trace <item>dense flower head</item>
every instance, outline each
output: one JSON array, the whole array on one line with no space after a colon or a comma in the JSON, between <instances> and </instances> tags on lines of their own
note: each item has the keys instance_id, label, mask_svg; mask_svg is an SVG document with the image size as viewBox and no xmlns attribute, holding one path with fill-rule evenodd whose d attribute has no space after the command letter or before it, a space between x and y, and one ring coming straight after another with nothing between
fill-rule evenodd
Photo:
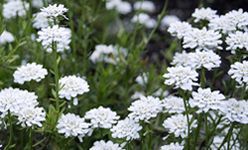
<instances>
[{"instance_id":1,"label":"dense flower head","mask_svg":"<svg viewBox=\"0 0 248 150\"><path fill-rule=\"evenodd\" d=\"M163 123L163 127L168 130L169 133L172 133L176 136L174 137L179 137L183 138L187 137L188 133L188 125L186 116L181 114L176 114L178 115L174 115L166 119ZM191 124L190 133L193 127L194 129L197 126L196 121L195 119ZM189 115L189 121L191 121L192 117L193 116Z\"/></svg>"},{"instance_id":2,"label":"dense flower head","mask_svg":"<svg viewBox=\"0 0 248 150\"><path fill-rule=\"evenodd\" d=\"M94 142L93 146L88 150L123 150L123 149L120 144L114 143L112 141L108 141L106 142L104 140L98 141Z\"/></svg>"},{"instance_id":3,"label":"dense flower head","mask_svg":"<svg viewBox=\"0 0 248 150\"><path fill-rule=\"evenodd\" d=\"M60 27L57 25L53 25L55 26L44 28L43 28L39 31L38 32L38 38L37 40L39 43L40 41L42 45L47 52L52 52L53 48L53 42L55 46L57 52L62 52L62 51L70 49L70 47L69 45L71 41L71 30L68 28Z\"/></svg>"},{"instance_id":4,"label":"dense flower head","mask_svg":"<svg viewBox=\"0 0 248 150\"><path fill-rule=\"evenodd\" d=\"M75 98L79 95L81 95L89 91L89 86L86 80L80 77L78 77L74 75L72 75L63 77L59 80L59 84L61 88L59 91L59 97L62 98L66 98L68 100L72 100L70 99Z\"/></svg>"},{"instance_id":5,"label":"dense flower head","mask_svg":"<svg viewBox=\"0 0 248 150\"><path fill-rule=\"evenodd\" d=\"M113 111L109 108L105 108L101 106L100 107L91 109L87 112L86 113L84 117L86 120L90 120L91 126L92 124L92 128L103 128L107 129L111 128L114 124L116 124L119 118L120 118L117 114L117 113Z\"/></svg>"},{"instance_id":6,"label":"dense flower head","mask_svg":"<svg viewBox=\"0 0 248 150\"><path fill-rule=\"evenodd\" d=\"M165 97L162 101L162 103L164 110L164 112L173 113L183 113L185 111L184 102L182 98L181 97L171 96L167 96L169 97Z\"/></svg>"},{"instance_id":7,"label":"dense flower head","mask_svg":"<svg viewBox=\"0 0 248 150\"><path fill-rule=\"evenodd\" d=\"M192 15L193 18L194 16L194 21L196 22L200 22L198 21L204 20L209 21L219 16L216 14L218 12L215 10L210 9L212 8L196 8Z\"/></svg>"},{"instance_id":8,"label":"dense flower head","mask_svg":"<svg viewBox=\"0 0 248 150\"><path fill-rule=\"evenodd\" d=\"M107 0L106 5L106 9L110 10L113 9L114 9L121 14L129 14L127 13L131 12L132 8L131 4L129 2L120 0Z\"/></svg>"},{"instance_id":9,"label":"dense flower head","mask_svg":"<svg viewBox=\"0 0 248 150\"><path fill-rule=\"evenodd\" d=\"M133 102L132 103L130 107L127 109L131 112L130 113L128 116L136 121L144 120L145 121L149 121L149 119L154 118L158 115L158 113L162 112L163 107L162 106L161 100L152 96L147 96L149 97L140 97L140 99Z\"/></svg>"},{"instance_id":10,"label":"dense flower head","mask_svg":"<svg viewBox=\"0 0 248 150\"><path fill-rule=\"evenodd\" d=\"M94 52L91 54L90 59L93 63L99 62L103 62L113 64L117 64L121 59L119 58L124 57L128 56L127 55L127 51L126 49L119 46L110 45L98 44L100 45L96 45L95 48Z\"/></svg>"},{"instance_id":11,"label":"dense flower head","mask_svg":"<svg viewBox=\"0 0 248 150\"><path fill-rule=\"evenodd\" d=\"M148 28L152 28L155 27L156 23L156 21L147 14L143 13L139 13L141 14L138 14L134 16L133 17L131 21L134 23L138 23L143 25Z\"/></svg>"},{"instance_id":12,"label":"dense flower head","mask_svg":"<svg viewBox=\"0 0 248 150\"><path fill-rule=\"evenodd\" d=\"M171 143L168 145L164 145L159 149L162 150L183 150L184 148L184 146L183 146L178 143Z\"/></svg>"},{"instance_id":13,"label":"dense flower head","mask_svg":"<svg viewBox=\"0 0 248 150\"><path fill-rule=\"evenodd\" d=\"M49 20L50 19L45 16L44 15L44 14L40 12L33 15L34 16L33 23L33 27L37 29L46 28L50 25L48 24L53 22L49 21Z\"/></svg>"},{"instance_id":14,"label":"dense flower head","mask_svg":"<svg viewBox=\"0 0 248 150\"><path fill-rule=\"evenodd\" d=\"M44 16L50 18L48 17L53 17L55 18L59 16L61 16L65 17L64 14L65 13L69 10L63 6L65 5L61 4L55 4L51 5L51 4L46 7L41 8L41 12Z\"/></svg>"},{"instance_id":15,"label":"dense flower head","mask_svg":"<svg viewBox=\"0 0 248 150\"><path fill-rule=\"evenodd\" d=\"M14 36L9 32L5 30L0 34L0 44L10 43L14 41Z\"/></svg>"},{"instance_id":16,"label":"dense flower head","mask_svg":"<svg viewBox=\"0 0 248 150\"><path fill-rule=\"evenodd\" d=\"M168 70L168 73L166 73L162 76L165 78L165 82L163 82L167 85L173 85L176 89L180 88L184 90L188 90L191 91L193 87L193 86L197 86L200 85L196 82L197 80L198 74L194 69L193 71L190 67L186 67L179 66L175 67L170 67L166 70Z\"/></svg>"},{"instance_id":17,"label":"dense flower head","mask_svg":"<svg viewBox=\"0 0 248 150\"><path fill-rule=\"evenodd\" d=\"M139 132L142 128L142 126L140 126L138 122L134 121L134 120L127 117L123 120L118 121L118 123L114 126L111 128L112 136L114 138L123 138L127 140L127 141L140 138Z\"/></svg>"},{"instance_id":18,"label":"dense flower head","mask_svg":"<svg viewBox=\"0 0 248 150\"><path fill-rule=\"evenodd\" d=\"M225 41L227 45L227 46L226 50L230 50L231 52L231 53L235 54L235 51L239 49L243 49L247 51L248 51L248 41L247 36L248 38L248 33L246 32L245 32L238 31L234 33L230 33L226 39L226 41Z\"/></svg>"},{"instance_id":19,"label":"dense flower head","mask_svg":"<svg viewBox=\"0 0 248 150\"><path fill-rule=\"evenodd\" d=\"M141 10L149 12L154 12L156 8L153 2L152 1L148 1L147 0L143 1L138 1L134 3L134 9L137 10Z\"/></svg>"},{"instance_id":20,"label":"dense flower head","mask_svg":"<svg viewBox=\"0 0 248 150\"><path fill-rule=\"evenodd\" d=\"M218 91L211 91L210 87L205 89L199 88L197 92L193 92L192 95L192 97L189 102L192 107L197 107L199 108L199 112L206 112L210 110L215 110L220 109L218 108L222 106L220 106L222 101L225 99L225 96Z\"/></svg>"},{"instance_id":21,"label":"dense flower head","mask_svg":"<svg viewBox=\"0 0 248 150\"><path fill-rule=\"evenodd\" d=\"M173 57L173 59L171 63L172 65L185 67L189 67L195 69L193 63L192 65L192 60L193 56L192 58L193 54L192 56L193 53L188 53L185 51L184 51L180 53L178 52L176 52Z\"/></svg>"},{"instance_id":22,"label":"dense flower head","mask_svg":"<svg viewBox=\"0 0 248 150\"><path fill-rule=\"evenodd\" d=\"M182 22L178 21L174 23L171 23L168 29L168 32L173 36L177 37L178 39L182 39L187 33L192 31L193 30L192 26L188 23L186 22Z\"/></svg>"},{"instance_id":23,"label":"dense flower head","mask_svg":"<svg viewBox=\"0 0 248 150\"><path fill-rule=\"evenodd\" d=\"M238 62L236 62L233 64L231 66L230 71L229 69L228 73L231 77L233 79L241 85L245 85L247 88L248 84L248 61L243 61L242 63Z\"/></svg>"},{"instance_id":24,"label":"dense flower head","mask_svg":"<svg viewBox=\"0 0 248 150\"><path fill-rule=\"evenodd\" d=\"M17 68L18 69L14 72L13 77L14 75L14 82L16 83L23 84L24 82L28 82L32 80L35 80L36 82L40 82L41 80L45 78L45 77L48 73L49 72L45 69L44 69L42 65L34 63L29 63L25 65L23 65L21 66Z\"/></svg>"},{"instance_id":25,"label":"dense flower head","mask_svg":"<svg viewBox=\"0 0 248 150\"><path fill-rule=\"evenodd\" d=\"M169 27L172 23L175 23L180 21L180 20L177 16L173 15L167 15L164 17L163 18L161 21L161 28Z\"/></svg>"},{"instance_id":26,"label":"dense flower head","mask_svg":"<svg viewBox=\"0 0 248 150\"><path fill-rule=\"evenodd\" d=\"M248 124L248 102L245 100L237 100L233 98L231 99L230 99L221 103L221 107L219 108L220 110L224 115L227 118L232 122L238 122L242 124Z\"/></svg>"},{"instance_id":27,"label":"dense flower head","mask_svg":"<svg viewBox=\"0 0 248 150\"><path fill-rule=\"evenodd\" d=\"M85 123L85 119L80 117L80 116L70 113L66 114L64 114L59 118L57 126L56 126L58 130L58 133L63 134L66 138L69 137L78 137L81 142L82 140L82 138L92 133L92 129L90 128L90 124L86 122Z\"/></svg>"},{"instance_id":28,"label":"dense flower head","mask_svg":"<svg viewBox=\"0 0 248 150\"><path fill-rule=\"evenodd\" d=\"M10 19L18 16L21 17L25 16L30 6L28 5L30 4L21 0L10 0L12 1L7 1L7 2L3 4L3 17L7 19Z\"/></svg>"},{"instance_id":29,"label":"dense flower head","mask_svg":"<svg viewBox=\"0 0 248 150\"><path fill-rule=\"evenodd\" d=\"M221 34L218 32L212 30L208 30L205 28L201 29L193 28L191 31L186 33L183 40L183 48L187 48L199 50L210 50L221 49L223 48L219 45L222 44L221 38Z\"/></svg>"}]
</instances>

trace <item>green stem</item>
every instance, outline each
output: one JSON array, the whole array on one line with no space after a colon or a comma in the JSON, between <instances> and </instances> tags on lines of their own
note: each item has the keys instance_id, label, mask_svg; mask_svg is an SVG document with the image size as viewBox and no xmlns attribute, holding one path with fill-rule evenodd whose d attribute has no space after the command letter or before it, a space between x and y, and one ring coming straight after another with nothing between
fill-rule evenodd
<instances>
[{"instance_id":1,"label":"green stem","mask_svg":"<svg viewBox=\"0 0 248 150\"><path fill-rule=\"evenodd\" d=\"M13 129L12 118L10 112L8 112L8 116L9 126L9 135L10 133L7 146L3 149L6 150L10 149L12 143L13 135Z\"/></svg>"},{"instance_id":2,"label":"green stem","mask_svg":"<svg viewBox=\"0 0 248 150\"><path fill-rule=\"evenodd\" d=\"M220 150L223 145L224 147L224 144L230 140L232 134L233 128L234 130L235 125L236 124L232 123L228 131L227 135L226 135L218 149L219 150Z\"/></svg>"},{"instance_id":3,"label":"green stem","mask_svg":"<svg viewBox=\"0 0 248 150\"><path fill-rule=\"evenodd\" d=\"M30 150L32 150L32 137L33 139L32 134L32 128L30 128L29 131L29 146Z\"/></svg>"},{"instance_id":4,"label":"green stem","mask_svg":"<svg viewBox=\"0 0 248 150\"><path fill-rule=\"evenodd\" d=\"M56 47L54 43L53 45L53 50L55 63L54 61L54 71L53 69L54 73L54 77L56 78L54 78L55 82L54 80L55 84L55 96L54 94L55 98L54 96L56 103L56 109L59 114L60 109L59 104L59 88L60 90L59 83L59 66L60 58L56 49Z\"/></svg>"},{"instance_id":5,"label":"green stem","mask_svg":"<svg viewBox=\"0 0 248 150\"><path fill-rule=\"evenodd\" d=\"M196 149L197 144L199 135L200 133L202 123L203 119L203 115L201 114L199 114L198 121L198 125L196 130L194 142L195 148L193 149Z\"/></svg>"},{"instance_id":6,"label":"green stem","mask_svg":"<svg viewBox=\"0 0 248 150\"><path fill-rule=\"evenodd\" d=\"M205 71L206 73L205 68L202 67L201 72L201 77L200 84L203 89L206 85L206 82Z\"/></svg>"}]
</instances>

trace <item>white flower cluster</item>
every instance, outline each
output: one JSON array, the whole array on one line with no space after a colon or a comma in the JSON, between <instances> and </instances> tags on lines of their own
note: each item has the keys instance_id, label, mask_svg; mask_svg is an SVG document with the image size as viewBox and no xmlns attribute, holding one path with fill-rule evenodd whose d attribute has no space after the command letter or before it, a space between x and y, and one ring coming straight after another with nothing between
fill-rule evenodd
<instances>
[{"instance_id":1,"label":"white flower cluster","mask_svg":"<svg viewBox=\"0 0 248 150\"><path fill-rule=\"evenodd\" d=\"M169 73L166 73L162 76L165 78L165 82L163 82L167 85L173 85L176 89L180 88L184 90L188 90L191 91L193 87L194 86L198 86L197 80L198 74L197 72L189 67L186 67L178 66L176 67L171 67L167 68L168 72Z\"/></svg>"},{"instance_id":2,"label":"white flower cluster","mask_svg":"<svg viewBox=\"0 0 248 150\"><path fill-rule=\"evenodd\" d=\"M141 10L152 13L153 12L154 12L156 8L153 2L151 1L143 0L145 1L139 1L135 2L133 7L134 7L135 10Z\"/></svg>"},{"instance_id":3,"label":"white flower cluster","mask_svg":"<svg viewBox=\"0 0 248 150\"><path fill-rule=\"evenodd\" d=\"M42 13L40 12L37 13L32 16L34 16L33 23L33 27L37 29L46 28L50 25L48 24L53 22Z\"/></svg>"},{"instance_id":4,"label":"white flower cluster","mask_svg":"<svg viewBox=\"0 0 248 150\"><path fill-rule=\"evenodd\" d=\"M29 3L26 2L21 0L10 0L12 1L7 1L7 2L3 4L3 13L2 13L4 18L9 19L13 18L18 16L21 17L25 16L30 6L29 7Z\"/></svg>"},{"instance_id":5,"label":"white flower cluster","mask_svg":"<svg viewBox=\"0 0 248 150\"><path fill-rule=\"evenodd\" d=\"M165 27L169 27L172 23L180 22L180 20L177 16L173 15L167 15L164 17L163 18L161 21L161 28L164 29Z\"/></svg>"},{"instance_id":6,"label":"white flower cluster","mask_svg":"<svg viewBox=\"0 0 248 150\"><path fill-rule=\"evenodd\" d=\"M182 22L178 21L174 23L171 23L168 29L168 32L173 36L177 37L178 39L182 39L187 33L192 31L193 30L192 26L188 23L186 22Z\"/></svg>"},{"instance_id":7,"label":"white flower cluster","mask_svg":"<svg viewBox=\"0 0 248 150\"><path fill-rule=\"evenodd\" d=\"M134 23L138 23L143 25L148 28L154 28L156 25L156 21L147 14L143 13L140 13L136 15L132 18L131 22L132 21Z\"/></svg>"},{"instance_id":8,"label":"white flower cluster","mask_svg":"<svg viewBox=\"0 0 248 150\"><path fill-rule=\"evenodd\" d=\"M192 15L193 18L194 16L194 21L196 22L200 22L198 21L204 20L209 21L219 16L216 14L218 12L215 10L210 9L212 8L196 8Z\"/></svg>"},{"instance_id":9,"label":"white flower cluster","mask_svg":"<svg viewBox=\"0 0 248 150\"><path fill-rule=\"evenodd\" d=\"M92 129L90 128L90 124L86 122L85 123L85 119L80 117L80 116L70 113L63 115L59 118L57 126L56 126L58 130L58 133L63 134L66 138L69 137L77 137L82 143L82 138L86 136L86 135L90 135L92 133Z\"/></svg>"},{"instance_id":10,"label":"white flower cluster","mask_svg":"<svg viewBox=\"0 0 248 150\"><path fill-rule=\"evenodd\" d=\"M167 96L169 97L165 97L162 101L162 104L164 108L164 112L167 113L167 112L172 114L175 113L183 113L185 111L184 102L182 98L181 97L171 96Z\"/></svg>"},{"instance_id":11,"label":"white flower cluster","mask_svg":"<svg viewBox=\"0 0 248 150\"><path fill-rule=\"evenodd\" d=\"M14 81L15 83L24 84L24 82L28 82L32 80L35 80L36 82L40 82L41 80L45 78L45 77L48 73L46 69L44 69L42 65L34 63L29 63L25 65L23 65L21 66L17 68L18 69L14 72L13 77L14 75Z\"/></svg>"},{"instance_id":12,"label":"white flower cluster","mask_svg":"<svg viewBox=\"0 0 248 150\"><path fill-rule=\"evenodd\" d=\"M230 50L231 52L231 53L235 54L235 52L237 49L241 49L241 50L243 49L247 51L248 51L248 41L247 36L248 38L248 33L246 32L245 32L238 31L234 33L230 33L226 39L226 41L225 41L228 46L227 46L226 50Z\"/></svg>"},{"instance_id":13,"label":"white flower cluster","mask_svg":"<svg viewBox=\"0 0 248 150\"><path fill-rule=\"evenodd\" d=\"M187 137L188 133L188 124L186 116L185 116L181 114L176 114L178 115L174 115L166 119L163 123L163 127L168 130L168 132L173 134L176 136L174 137L179 137L183 138ZM195 119L191 124L190 133L191 131L191 130L197 126L196 121ZM192 117L193 116L189 115L189 121L191 121Z\"/></svg>"},{"instance_id":14,"label":"white flower cluster","mask_svg":"<svg viewBox=\"0 0 248 150\"><path fill-rule=\"evenodd\" d=\"M42 8L41 9L41 13L46 17L52 17L57 18L55 17L61 16L65 17L64 14L65 13L69 10L63 6L65 5L59 4L53 4L55 5L50 5L46 7Z\"/></svg>"},{"instance_id":15,"label":"white flower cluster","mask_svg":"<svg viewBox=\"0 0 248 150\"><path fill-rule=\"evenodd\" d=\"M75 98L79 95L81 95L89 91L89 86L86 80L80 77L74 76L76 75L72 75L70 76L66 76L60 79L59 82L60 87L61 87L59 91L59 97L62 98L66 98L68 100L72 100L70 99Z\"/></svg>"},{"instance_id":16,"label":"white flower cluster","mask_svg":"<svg viewBox=\"0 0 248 150\"><path fill-rule=\"evenodd\" d=\"M218 91L211 91L210 87L205 89L199 88L197 92L193 92L192 95L192 97L189 102L192 107L198 107L199 109L198 113L199 112L208 112L210 110L217 110L221 107L221 103L224 101L225 97L225 96Z\"/></svg>"},{"instance_id":17,"label":"white flower cluster","mask_svg":"<svg viewBox=\"0 0 248 150\"><path fill-rule=\"evenodd\" d=\"M125 58L127 56L127 52L125 48L119 47L120 46L107 45L99 44L101 45L96 45L95 48L94 52L91 54L90 59L93 63L100 62L104 62L112 64L117 64L121 59L123 57Z\"/></svg>"},{"instance_id":18,"label":"white flower cluster","mask_svg":"<svg viewBox=\"0 0 248 150\"><path fill-rule=\"evenodd\" d=\"M163 107L162 106L161 100L152 96L147 96L149 97L140 97L140 99L133 102L129 108L127 109L131 112L128 116L134 120L137 121L143 121L143 120L147 122L150 120L148 119L155 118L158 114L158 113L162 112Z\"/></svg>"},{"instance_id":19,"label":"white flower cluster","mask_svg":"<svg viewBox=\"0 0 248 150\"><path fill-rule=\"evenodd\" d=\"M41 122L45 120L45 113L43 109L37 106L38 104L37 99L38 97L33 93L23 90L11 88L7 88L0 91L0 108L1 116L2 118L6 116L9 112L10 113L18 118L18 123L22 125L24 127L29 127L34 126L36 125L40 127L42 126Z\"/></svg>"},{"instance_id":20,"label":"white flower cluster","mask_svg":"<svg viewBox=\"0 0 248 150\"><path fill-rule=\"evenodd\" d=\"M107 0L106 5L106 9L111 10L113 9L120 13L121 14L125 14L123 15L130 13L132 11L132 7L130 3L126 1L118 0Z\"/></svg>"},{"instance_id":21,"label":"white flower cluster","mask_svg":"<svg viewBox=\"0 0 248 150\"><path fill-rule=\"evenodd\" d=\"M182 150L185 148L183 146L178 143L172 143L168 145L164 145L159 149L162 150Z\"/></svg>"},{"instance_id":22,"label":"white flower cluster","mask_svg":"<svg viewBox=\"0 0 248 150\"><path fill-rule=\"evenodd\" d=\"M1 33L0 38L0 44L10 43L14 41L14 36L9 32L5 30Z\"/></svg>"},{"instance_id":23,"label":"white flower cluster","mask_svg":"<svg viewBox=\"0 0 248 150\"><path fill-rule=\"evenodd\" d=\"M110 129L113 125L117 123L117 122L120 117L118 116L116 112L114 112L109 108L105 108L101 106L100 107L91 109L87 112L86 113L84 117L86 120L90 120L91 126L92 124L92 128L101 128Z\"/></svg>"},{"instance_id":24,"label":"white flower cluster","mask_svg":"<svg viewBox=\"0 0 248 150\"><path fill-rule=\"evenodd\" d=\"M103 140L99 141L94 142L93 147L92 147L88 150L123 150L123 147L122 149L121 145L111 142L113 141L108 141L106 142Z\"/></svg>"},{"instance_id":25,"label":"white flower cluster","mask_svg":"<svg viewBox=\"0 0 248 150\"><path fill-rule=\"evenodd\" d=\"M236 62L233 64L231 66L230 71L229 69L228 73L231 77L232 78L236 80L236 82L237 82L241 85L246 85L244 86L248 87L248 61L243 61L242 63L238 62Z\"/></svg>"}]
</instances>

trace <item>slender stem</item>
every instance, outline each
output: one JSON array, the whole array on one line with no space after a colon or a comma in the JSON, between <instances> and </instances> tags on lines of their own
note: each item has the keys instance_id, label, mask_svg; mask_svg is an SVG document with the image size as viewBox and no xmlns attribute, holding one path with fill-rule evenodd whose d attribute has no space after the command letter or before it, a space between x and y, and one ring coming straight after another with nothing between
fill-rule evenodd
<instances>
[{"instance_id":1,"label":"slender stem","mask_svg":"<svg viewBox=\"0 0 248 150\"><path fill-rule=\"evenodd\" d=\"M198 125L196 130L194 142L195 148L196 149L197 144L199 135L200 133L202 123L203 119L203 115L201 114L199 114L198 121Z\"/></svg>"},{"instance_id":2,"label":"slender stem","mask_svg":"<svg viewBox=\"0 0 248 150\"><path fill-rule=\"evenodd\" d=\"M59 63L60 59L58 53L57 53L55 44L53 44L54 62L55 60L54 65L54 71L53 69L54 73L55 81L54 80L55 84L55 96L54 94L55 98L54 96L56 103L56 109L58 113L60 111L59 102L59 87L60 89L59 84Z\"/></svg>"},{"instance_id":3,"label":"slender stem","mask_svg":"<svg viewBox=\"0 0 248 150\"><path fill-rule=\"evenodd\" d=\"M206 82L205 71L206 73L205 68L202 67L201 70L201 77L200 84L203 89L206 85Z\"/></svg>"},{"instance_id":4,"label":"slender stem","mask_svg":"<svg viewBox=\"0 0 248 150\"><path fill-rule=\"evenodd\" d=\"M12 118L10 112L8 112L8 116L9 126L9 135L10 133L7 146L3 149L5 150L8 150L10 147L12 143L13 135L13 129Z\"/></svg>"},{"instance_id":5,"label":"slender stem","mask_svg":"<svg viewBox=\"0 0 248 150\"><path fill-rule=\"evenodd\" d=\"M33 139L32 134L32 128L30 128L29 131L29 146L30 150L32 150L32 137Z\"/></svg>"},{"instance_id":6,"label":"slender stem","mask_svg":"<svg viewBox=\"0 0 248 150\"><path fill-rule=\"evenodd\" d=\"M223 145L224 147L224 144L230 140L232 134L233 128L234 130L235 125L233 122L229 129L227 135L226 135L218 149L219 150L220 150Z\"/></svg>"}]
</instances>

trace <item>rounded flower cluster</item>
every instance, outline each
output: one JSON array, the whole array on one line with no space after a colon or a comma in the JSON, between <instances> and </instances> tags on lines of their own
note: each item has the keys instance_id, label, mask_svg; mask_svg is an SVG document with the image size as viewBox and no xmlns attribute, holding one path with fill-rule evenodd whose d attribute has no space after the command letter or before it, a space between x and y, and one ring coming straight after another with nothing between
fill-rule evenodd
<instances>
[{"instance_id":1,"label":"rounded flower cluster","mask_svg":"<svg viewBox=\"0 0 248 150\"><path fill-rule=\"evenodd\" d=\"M174 115L166 119L163 123L163 127L167 129L169 133L172 133L176 136L174 137L179 137L183 138L187 137L188 133L188 125L186 116L185 116L181 114L176 114L178 115ZM190 129L191 130L197 126L196 121L195 119L191 124ZM191 117L193 116L189 115L189 121L193 118Z\"/></svg>"},{"instance_id":2,"label":"rounded flower cluster","mask_svg":"<svg viewBox=\"0 0 248 150\"><path fill-rule=\"evenodd\" d=\"M87 112L86 113L84 117L85 119L90 120L90 122L92 126L92 128L103 128L108 129L112 127L112 125L116 124L119 118L121 118L116 114L118 113L114 112L109 108L105 108L101 106L98 108L94 108Z\"/></svg>"},{"instance_id":3,"label":"rounded flower cluster","mask_svg":"<svg viewBox=\"0 0 248 150\"><path fill-rule=\"evenodd\" d=\"M114 138L125 138L127 141L140 138L139 132L142 128L143 127L138 124L140 123L138 123L132 119L128 118L123 119L125 120L120 120L116 125L111 128L112 136Z\"/></svg>"},{"instance_id":4,"label":"rounded flower cluster","mask_svg":"<svg viewBox=\"0 0 248 150\"><path fill-rule=\"evenodd\" d=\"M180 88L184 90L188 90L191 91L193 87L194 86L198 86L197 80L198 74L195 70L193 70L189 67L185 67L180 66L176 67L170 67L166 70L168 70L168 73L166 73L162 76L165 78L165 82L163 82L167 85L174 85L176 89Z\"/></svg>"},{"instance_id":5,"label":"rounded flower cluster","mask_svg":"<svg viewBox=\"0 0 248 150\"><path fill-rule=\"evenodd\" d=\"M237 49L241 49L241 50L243 49L247 51L248 51L248 41L247 36L248 38L248 33L246 32L244 32L238 31L234 33L230 33L226 39L226 41L225 41L227 44L228 45L226 49L231 51L231 53L235 54L235 52Z\"/></svg>"},{"instance_id":6,"label":"rounded flower cluster","mask_svg":"<svg viewBox=\"0 0 248 150\"><path fill-rule=\"evenodd\" d=\"M145 121L150 121L148 120L155 117L159 114L158 113L162 112L163 107L162 107L161 103L162 104L159 98L156 98L152 96L147 96L149 97L140 97L140 99L133 102L129 108L127 109L131 112L128 116L136 121L144 120Z\"/></svg>"},{"instance_id":7,"label":"rounded flower cluster","mask_svg":"<svg viewBox=\"0 0 248 150\"><path fill-rule=\"evenodd\" d=\"M163 18L161 21L161 28L163 29L171 25L173 23L181 21L180 20L177 16L173 15L167 15L164 17Z\"/></svg>"},{"instance_id":8,"label":"rounded flower cluster","mask_svg":"<svg viewBox=\"0 0 248 150\"><path fill-rule=\"evenodd\" d=\"M173 113L183 113L185 111L184 102L182 98L174 96L171 96L167 97L162 100L162 104L164 108L164 112Z\"/></svg>"},{"instance_id":9,"label":"rounded flower cluster","mask_svg":"<svg viewBox=\"0 0 248 150\"><path fill-rule=\"evenodd\" d=\"M121 146L118 144L111 142L113 141L108 141L106 142L102 140L100 141L98 141L94 142L93 147L90 148L90 150L123 150Z\"/></svg>"},{"instance_id":10,"label":"rounded flower cluster","mask_svg":"<svg viewBox=\"0 0 248 150\"><path fill-rule=\"evenodd\" d=\"M143 25L148 28L152 28L155 27L156 23L157 22L148 15L144 13L141 13L136 15L132 18L131 22L132 21L134 23L138 23Z\"/></svg>"},{"instance_id":11,"label":"rounded flower cluster","mask_svg":"<svg viewBox=\"0 0 248 150\"><path fill-rule=\"evenodd\" d=\"M59 4L53 4L55 5L50 5L47 7L41 8L41 14L42 12L43 16L48 17L52 17L57 18L55 17L61 16L65 17L64 14L65 13L69 10L63 6L65 5Z\"/></svg>"},{"instance_id":12,"label":"rounded flower cluster","mask_svg":"<svg viewBox=\"0 0 248 150\"><path fill-rule=\"evenodd\" d=\"M44 15L44 14L40 12L33 15L34 16L33 23L33 27L37 29L46 28L50 25L48 24L53 22L49 21L49 20L50 19L45 16Z\"/></svg>"},{"instance_id":13,"label":"rounded flower cluster","mask_svg":"<svg viewBox=\"0 0 248 150\"><path fill-rule=\"evenodd\" d=\"M132 11L132 7L130 3L125 1L119 0L107 0L106 5L106 9L110 10L113 9L120 13L121 14L127 14Z\"/></svg>"},{"instance_id":14,"label":"rounded flower cluster","mask_svg":"<svg viewBox=\"0 0 248 150\"><path fill-rule=\"evenodd\" d=\"M52 52L53 48L53 44L54 44L57 52L62 52L62 51L70 49L69 45L71 41L71 31L69 28L59 27L58 25L54 25L53 27L42 28L39 32L38 30L38 37L37 41L40 42L41 42L42 46L46 49L47 52Z\"/></svg>"},{"instance_id":15,"label":"rounded flower cluster","mask_svg":"<svg viewBox=\"0 0 248 150\"><path fill-rule=\"evenodd\" d=\"M90 135L92 133L92 129L90 128L90 124L86 122L85 122L84 118L81 118L80 116L70 113L63 115L59 118L57 126L56 126L58 130L58 133L63 134L66 138L69 137L78 137L78 138L82 143L82 138L86 136L86 135Z\"/></svg>"},{"instance_id":16,"label":"rounded flower cluster","mask_svg":"<svg viewBox=\"0 0 248 150\"><path fill-rule=\"evenodd\" d=\"M225 96L218 91L211 91L211 89L209 88L205 89L199 88L197 92L193 92L192 95L192 97L189 102L192 107L197 107L199 108L199 112L206 112L210 110L216 110L220 108L221 103L225 98Z\"/></svg>"},{"instance_id":17,"label":"rounded flower cluster","mask_svg":"<svg viewBox=\"0 0 248 150\"><path fill-rule=\"evenodd\" d=\"M62 98L66 98L67 100L71 100L71 99L83 94L89 91L89 86L86 80L80 77L74 76L76 75L72 75L70 76L66 76L62 78L59 80L59 84L61 88L59 91L59 97Z\"/></svg>"},{"instance_id":18,"label":"rounded flower cluster","mask_svg":"<svg viewBox=\"0 0 248 150\"><path fill-rule=\"evenodd\" d=\"M185 148L183 146L178 143L170 143L172 144L162 146L160 149L161 150L182 150Z\"/></svg>"},{"instance_id":19,"label":"rounded flower cluster","mask_svg":"<svg viewBox=\"0 0 248 150\"><path fill-rule=\"evenodd\" d=\"M212 8L196 8L193 14L192 13L192 17L194 17L194 21L197 22L201 21L202 20L210 21L211 20L219 16L215 14L218 12L215 10L210 9Z\"/></svg>"},{"instance_id":20,"label":"rounded flower cluster","mask_svg":"<svg viewBox=\"0 0 248 150\"><path fill-rule=\"evenodd\" d=\"M17 16L21 17L26 15L27 12L30 6L28 5L30 4L21 0L9 0L11 1L7 1L7 3L4 3L3 6L3 13L2 13L4 18L9 19L13 18Z\"/></svg>"},{"instance_id":21,"label":"rounded flower cluster","mask_svg":"<svg viewBox=\"0 0 248 150\"><path fill-rule=\"evenodd\" d=\"M188 23L187 22L183 22L177 21L179 22L171 23L168 29L168 32L173 36L177 37L178 39L182 39L187 33L192 31L193 30L192 26Z\"/></svg>"},{"instance_id":22,"label":"rounded flower cluster","mask_svg":"<svg viewBox=\"0 0 248 150\"><path fill-rule=\"evenodd\" d=\"M231 77L231 78L236 80L236 83L237 81L240 85L244 85L248 86L248 61L243 61L242 63L238 62L236 62L233 64L231 66L230 71L229 69L228 73Z\"/></svg>"},{"instance_id":23,"label":"rounded flower cluster","mask_svg":"<svg viewBox=\"0 0 248 150\"><path fill-rule=\"evenodd\" d=\"M14 75L14 82L16 83L23 84L24 82L28 82L32 80L36 80L34 81L38 82L45 78L45 77L48 73L46 69L44 69L42 65L34 63L29 63L27 64L22 66L17 68L18 69L14 72L13 77Z\"/></svg>"},{"instance_id":24,"label":"rounded flower cluster","mask_svg":"<svg viewBox=\"0 0 248 150\"><path fill-rule=\"evenodd\" d=\"M141 10L149 12L154 12L156 8L153 2L152 1L148 1L144 0L146 1L138 1L134 3L134 9L137 10Z\"/></svg>"},{"instance_id":25,"label":"rounded flower cluster","mask_svg":"<svg viewBox=\"0 0 248 150\"><path fill-rule=\"evenodd\" d=\"M14 36L9 32L5 30L5 31L2 32L0 36L0 44L10 43L14 41Z\"/></svg>"}]
</instances>

